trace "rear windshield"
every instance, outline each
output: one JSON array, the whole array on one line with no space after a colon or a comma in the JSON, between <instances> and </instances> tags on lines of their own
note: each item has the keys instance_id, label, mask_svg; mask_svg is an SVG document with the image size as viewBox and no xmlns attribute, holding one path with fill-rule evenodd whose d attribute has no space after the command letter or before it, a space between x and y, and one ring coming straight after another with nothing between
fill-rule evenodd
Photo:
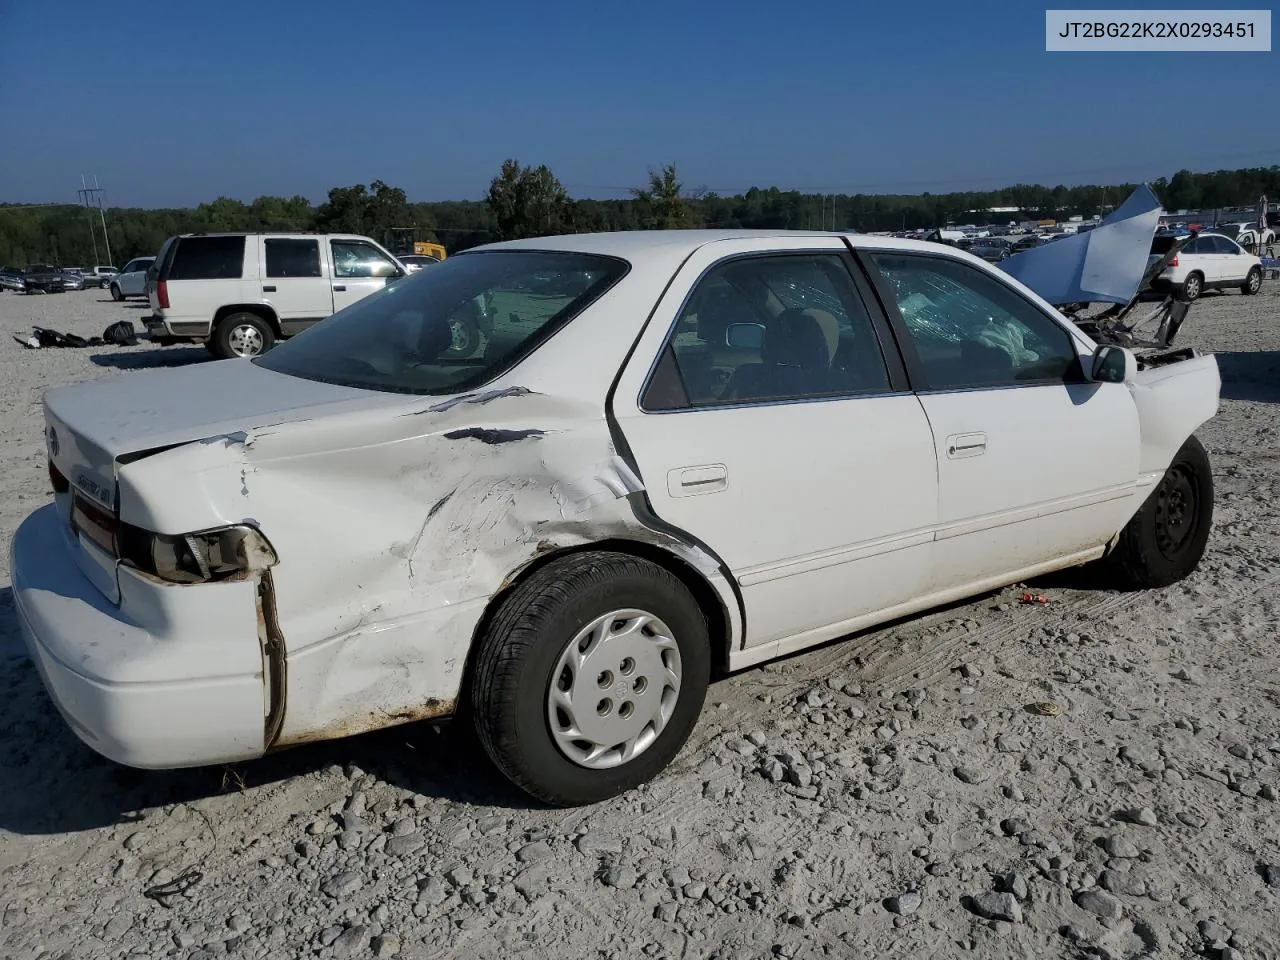
<instances>
[{"instance_id":1,"label":"rear windshield","mask_svg":"<svg viewBox=\"0 0 1280 960\"><path fill-rule=\"evenodd\" d=\"M182 237L178 239L164 279L171 280L239 279L242 275L245 245L245 236L227 236Z\"/></svg>"},{"instance_id":2,"label":"rear windshield","mask_svg":"<svg viewBox=\"0 0 1280 960\"><path fill-rule=\"evenodd\" d=\"M1162 256L1170 250L1171 250L1179 238L1168 236L1157 236L1153 238L1150 254Z\"/></svg>"},{"instance_id":3,"label":"rear windshield","mask_svg":"<svg viewBox=\"0 0 1280 960\"><path fill-rule=\"evenodd\" d=\"M521 251L493 251L457 255L430 269L398 279L253 361L266 369L306 379L380 391L418 394L453 393L485 383L511 367L596 299L626 273L627 263L612 258L572 253Z\"/></svg>"}]
</instances>

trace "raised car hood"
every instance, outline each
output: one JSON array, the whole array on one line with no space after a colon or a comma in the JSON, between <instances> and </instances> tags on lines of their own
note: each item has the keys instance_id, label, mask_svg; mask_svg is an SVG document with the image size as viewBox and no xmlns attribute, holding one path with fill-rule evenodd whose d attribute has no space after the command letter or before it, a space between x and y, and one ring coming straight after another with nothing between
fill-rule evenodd
<instances>
[{"instance_id":1,"label":"raised car hood","mask_svg":"<svg viewBox=\"0 0 1280 960\"><path fill-rule=\"evenodd\" d=\"M247 361L231 360L101 380L50 390L45 395L46 440L53 463L73 484L106 507L114 509L116 472L114 461L121 456L218 436L239 435L272 425L294 423L324 415L404 403L406 397L315 382L272 372Z\"/></svg>"}]
</instances>

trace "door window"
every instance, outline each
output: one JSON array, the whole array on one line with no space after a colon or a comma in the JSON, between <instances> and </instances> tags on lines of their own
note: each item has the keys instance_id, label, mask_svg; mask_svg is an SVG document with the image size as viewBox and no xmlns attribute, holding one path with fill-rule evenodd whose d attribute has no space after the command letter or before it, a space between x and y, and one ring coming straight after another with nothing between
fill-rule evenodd
<instances>
[{"instance_id":1,"label":"door window","mask_svg":"<svg viewBox=\"0 0 1280 960\"><path fill-rule=\"evenodd\" d=\"M309 239L272 238L264 240L266 268L266 276L272 278L317 278L321 276L318 239Z\"/></svg>"},{"instance_id":2,"label":"door window","mask_svg":"<svg viewBox=\"0 0 1280 960\"><path fill-rule=\"evenodd\" d=\"M395 263L370 244L358 241L345 241L333 240L331 244L334 260L335 278L364 278L387 277L394 275L399 271Z\"/></svg>"},{"instance_id":3,"label":"door window","mask_svg":"<svg viewBox=\"0 0 1280 960\"><path fill-rule=\"evenodd\" d=\"M917 354L923 389L938 390L979 387L1002 387L1076 379L1080 364L1070 335L1056 322L1001 281L969 265L947 258L877 252L869 257L884 278Z\"/></svg>"},{"instance_id":4,"label":"door window","mask_svg":"<svg viewBox=\"0 0 1280 960\"><path fill-rule=\"evenodd\" d=\"M681 312L641 403L647 410L666 410L723 404L802 399L889 391L889 378L873 327L840 255L771 255L732 260L714 267L698 282Z\"/></svg>"}]
</instances>

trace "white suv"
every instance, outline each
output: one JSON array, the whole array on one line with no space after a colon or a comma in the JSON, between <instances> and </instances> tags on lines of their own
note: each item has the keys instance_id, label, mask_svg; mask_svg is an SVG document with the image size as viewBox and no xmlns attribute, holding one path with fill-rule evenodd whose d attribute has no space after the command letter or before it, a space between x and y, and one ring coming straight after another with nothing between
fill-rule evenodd
<instances>
[{"instance_id":1,"label":"white suv","mask_svg":"<svg viewBox=\"0 0 1280 960\"><path fill-rule=\"evenodd\" d=\"M405 266L371 238L353 235L276 234L185 234L167 240L146 287L154 314L143 321L153 340L163 343L185 340L203 342L214 355L222 358L256 356L270 349L278 339L291 336L407 274Z\"/></svg>"},{"instance_id":2,"label":"white suv","mask_svg":"<svg viewBox=\"0 0 1280 960\"><path fill-rule=\"evenodd\" d=\"M1262 276L1261 262L1258 257L1248 253L1227 237L1210 233L1203 233L1189 240L1179 251L1153 283L1153 288L1174 290L1182 300L1193 301L1206 289L1238 288L1246 295L1257 294L1261 288ZM1171 236L1159 235L1153 239L1151 262L1167 253L1175 240Z\"/></svg>"}]
</instances>

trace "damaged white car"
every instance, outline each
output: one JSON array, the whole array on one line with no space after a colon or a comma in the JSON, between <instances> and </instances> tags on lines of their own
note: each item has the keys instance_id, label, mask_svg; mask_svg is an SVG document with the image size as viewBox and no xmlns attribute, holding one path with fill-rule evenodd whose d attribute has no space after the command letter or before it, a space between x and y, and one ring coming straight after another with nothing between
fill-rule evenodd
<instances>
[{"instance_id":1,"label":"damaged white car","mask_svg":"<svg viewBox=\"0 0 1280 960\"><path fill-rule=\"evenodd\" d=\"M31 514L12 541L13 591L24 637L51 696L79 738L107 757L138 768L245 761L281 747L455 713L465 706L490 757L518 786L554 805L592 802L635 786L659 773L691 734L713 671L741 669L890 619L1057 569L1106 558L1119 583L1156 587L1186 576L1202 558L1214 499L1208 459L1192 432L1216 413L1220 382L1215 358L1188 351L1147 358L1093 341L1018 281L960 250L899 239L826 234L675 231L548 238L500 244L460 254L356 303L264 356L91 382L46 394L46 435L54 503Z\"/></svg>"}]
</instances>

